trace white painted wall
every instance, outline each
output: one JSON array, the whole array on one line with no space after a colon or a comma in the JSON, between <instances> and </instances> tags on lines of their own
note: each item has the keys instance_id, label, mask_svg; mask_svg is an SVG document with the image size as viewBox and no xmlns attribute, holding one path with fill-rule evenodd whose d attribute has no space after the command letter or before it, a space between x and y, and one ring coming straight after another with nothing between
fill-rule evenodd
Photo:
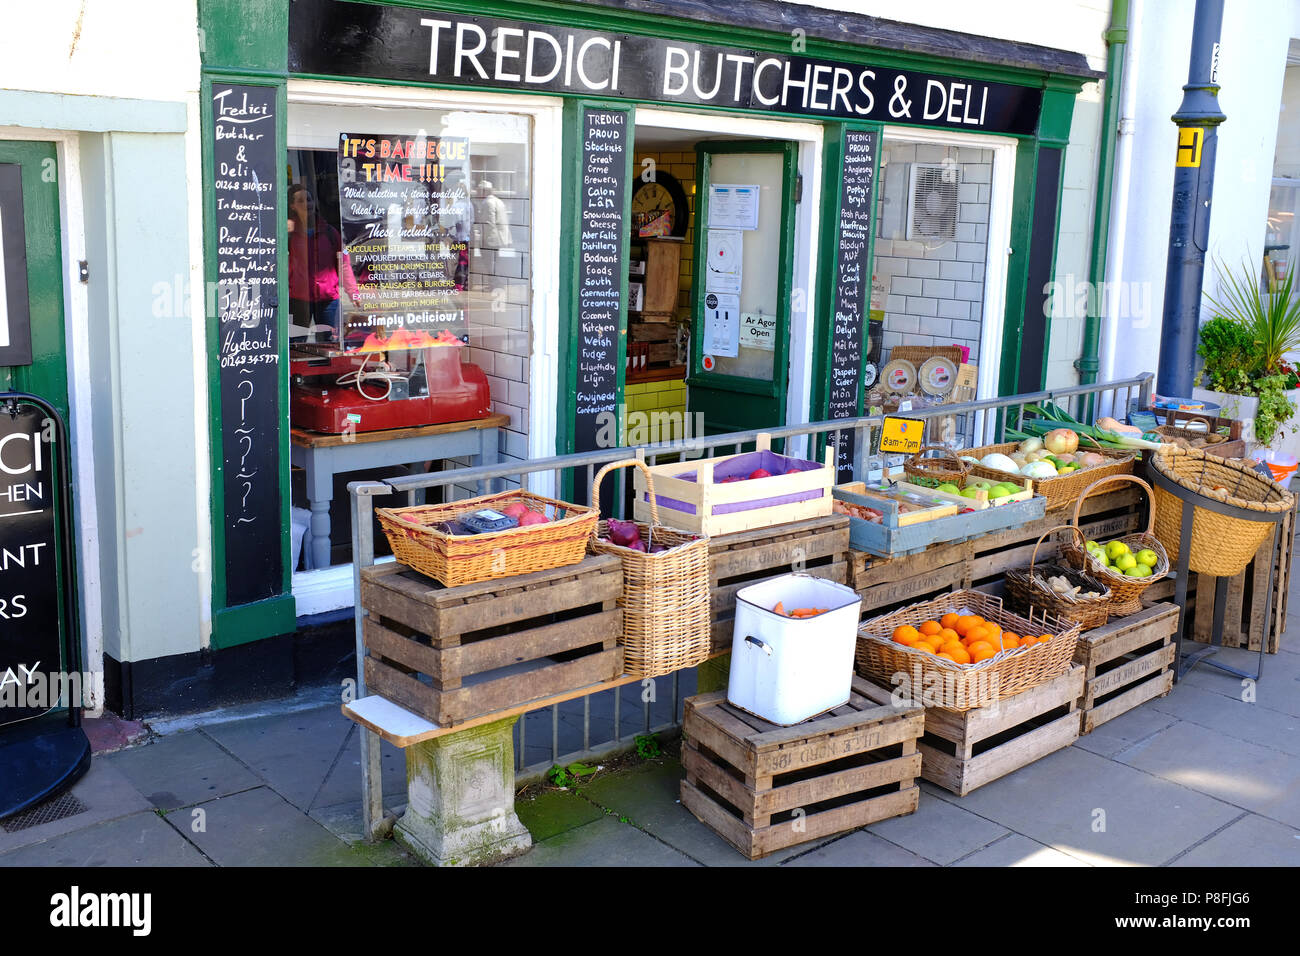
<instances>
[{"instance_id":1,"label":"white painted wall","mask_svg":"<svg viewBox=\"0 0 1300 956\"><path fill-rule=\"evenodd\" d=\"M1178 109L1187 77L1192 24L1189 4L1176 0L1143 0L1134 55L1137 59L1138 82L1133 147L1133 166L1127 190L1128 213L1121 225L1123 254L1110 264L1108 280L1122 283L1130 306L1106 317L1103 327L1100 378L1120 378L1156 368L1160 340L1177 133L1170 117ZM1219 130L1208 256L1222 258L1230 267L1248 256L1256 271L1262 251L1282 85L1289 39L1300 35L1300 2L1296 0L1255 0L1250 4L1227 4L1221 36L1220 107L1228 118ZM1207 270L1205 288L1212 291L1217 286L1212 265Z\"/></svg>"},{"instance_id":2,"label":"white painted wall","mask_svg":"<svg viewBox=\"0 0 1300 956\"><path fill-rule=\"evenodd\" d=\"M972 3L967 0L930 0L926 3L901 5L895 0L787 0L798 4L900 21L946 30L1070 50L1086 55L1092 68L1101 70L1105 67L1106 48L1102 35L1108 23L1110 6L1107 0L1054 0L1049 5L1037 0L999 0L995 3Z\"/></svg>"},{"instance_id":3,"label":"white painted wall","mask_svg":"<svg viewBox=\"0 0 1300 956\"><path fill-rule=\"evenodd\" d=\"M199 45L195 0L47 0L24 13L31 27L0 32L0 136L63 142L61 188L77 198L65 203L65 304L79 517L81 574L88 666L97 669L103 651L124 662L199 650L208 639L210 555L206 364L202 293L201 154L198 125ZM76 259L89 260L89 284L76 282Z\"/></svg>"}]
</instances>

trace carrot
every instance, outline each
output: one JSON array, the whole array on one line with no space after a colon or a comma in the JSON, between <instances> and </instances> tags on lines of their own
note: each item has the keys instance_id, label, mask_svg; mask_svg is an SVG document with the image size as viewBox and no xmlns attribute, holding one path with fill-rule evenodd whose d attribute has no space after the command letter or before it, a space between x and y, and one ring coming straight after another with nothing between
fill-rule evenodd
<instances>
[{"instance_id":1,"label":"carrot","mask_svg":"<svg viewBox=\"0 0 1300 956\"><path fill-rule=\"evenodd\" d=\"M798 608L789 612L789 616L795 618L808 618L816 616L826 612L826 609L808 608Z\"/></svg>"},{"instance_id":2,"label":"carrot","mask_svg":"<svg viewBox=\"0 0 1300 956\"><path fill-rule=\"evenodd\" d=\"M778 602L773 608L773 613L784 616L789 616L784 608L783 602Z\"/></svg>"}]
</instances>

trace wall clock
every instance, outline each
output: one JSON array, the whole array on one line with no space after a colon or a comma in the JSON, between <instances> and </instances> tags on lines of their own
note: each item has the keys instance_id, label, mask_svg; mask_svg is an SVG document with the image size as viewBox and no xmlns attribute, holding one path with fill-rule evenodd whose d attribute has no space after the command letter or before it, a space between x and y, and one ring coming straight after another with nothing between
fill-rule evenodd
<instances>
[{"instance_id":1,"label":"wall clock","mask_svg":"<svg viewBox=\"0 0 1300 956\"><path fill-rule=\"evenodd\" d=\"M636 176L631 202L631 220L634 237L647 238L667 236L685 238L690 214L685 192L676 178L662 171L656 171L654 180L647 182Z\"/></svg>"}]
</instances>

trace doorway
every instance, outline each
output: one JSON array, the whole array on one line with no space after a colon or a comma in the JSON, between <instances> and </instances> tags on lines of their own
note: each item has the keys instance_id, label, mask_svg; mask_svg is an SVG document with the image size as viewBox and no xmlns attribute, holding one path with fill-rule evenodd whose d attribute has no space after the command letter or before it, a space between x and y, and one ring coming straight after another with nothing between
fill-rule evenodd
<instances>
[{"instance_id":1,"label":"doorway","mask_svg":"<svg viewBox=\"0 0 1300 956\"><path fill-rule=\"evenodd\" d=\"M629 440L672 440L677 437L748 430L809 421L818 204L805 200L820 189L822 129L819 125L639 108L635 124L626 388ZM638 435L638 423L661 424ZM675 275L670 288L665 288L665 274Z\"/></svg>"}]
</instances>

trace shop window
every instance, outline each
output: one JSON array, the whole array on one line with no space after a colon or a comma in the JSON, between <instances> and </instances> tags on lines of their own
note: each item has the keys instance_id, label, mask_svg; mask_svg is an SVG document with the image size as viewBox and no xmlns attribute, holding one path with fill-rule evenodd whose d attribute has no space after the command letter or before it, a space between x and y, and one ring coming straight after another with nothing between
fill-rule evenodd
<instances>
[{"instance_id":1,"label":"shop window","mask_svg":"<svg viewBox=\"0 0 1300 956\"><path fill-rule=\"evenodd\" d=\"M969 349L969 363L979 363L993 162L993 150L938 144L891 142L887 135L882 149L877 234L874 265L875 283L884 293L883 340L884 362L894 346L961 346Z\"/></svg>"},{"instance_id":2,"label":"shop window","mask_svg":"<svg viewBox=\"0 0 1300 956\"><path fill-rule=\"evenodd\" d=\"M511 113L291 104L289 120L289 331L291 370L290 424L313 434L354 433L373 439L390 430L481 421L489 416L507 416L497 427L500 459L528 460L531 329L531 120ZM347 500L336 494L330 506L332 563L349 560ZM414 461L396 467L409 473L472 465L470 458ZM392 474L392 453L354 477ZM301 490L295 490L295 507L308 507Z\"/></svg>"},{"instance_id":3,"label":"shop window","mask_svg":"<svg viewBox=\"0 0 1300 956\"><path fill-rule=\"evenodd\" d=\"M1300 233L1296 228L1296 217L1300 209L1300 64L1286 67L1280 110L1268 214L1265 233L1261 279L1264 289L1272 290L1285 278L1287 270L1293 267L1300 244ZM1300 58L1297 41L1293 41L1291 63Z\"/></svg>"}]
</instances>

